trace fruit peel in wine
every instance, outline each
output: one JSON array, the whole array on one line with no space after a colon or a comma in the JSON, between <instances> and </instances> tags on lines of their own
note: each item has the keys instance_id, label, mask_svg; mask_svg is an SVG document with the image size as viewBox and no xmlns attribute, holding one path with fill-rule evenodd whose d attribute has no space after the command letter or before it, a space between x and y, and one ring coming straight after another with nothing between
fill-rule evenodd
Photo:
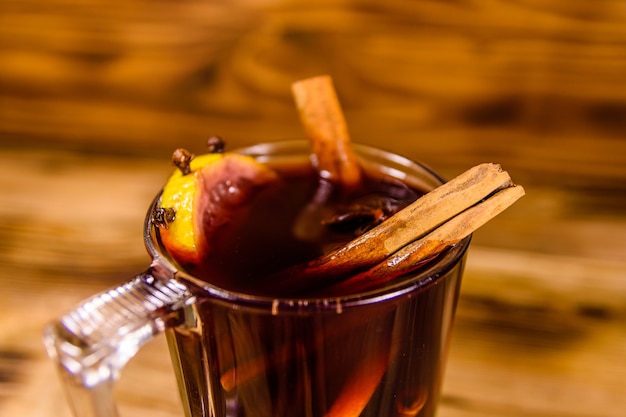
<instances>
[{"instance_id":1,"label":"fruit peel in wine","mask_svg":"<svg viewBox=\"0 0 626 417\"><path fill-rule=\"evenodd\" d=\"M258 189L276 180L277 176L275 172L265 165L258 163L254 158L234 153L223 153L219 151L196 156L179 149L174 152L173 160L178 169L171 174L163 188L160 203L153 214L153 220L156 216L159 221L154 222L159 228L161 241L168 253L182 266L197 266L211 249L206 238L216 228L230 221L237 210L245 210L247 202Z\"/></svg>"}]
</instances>

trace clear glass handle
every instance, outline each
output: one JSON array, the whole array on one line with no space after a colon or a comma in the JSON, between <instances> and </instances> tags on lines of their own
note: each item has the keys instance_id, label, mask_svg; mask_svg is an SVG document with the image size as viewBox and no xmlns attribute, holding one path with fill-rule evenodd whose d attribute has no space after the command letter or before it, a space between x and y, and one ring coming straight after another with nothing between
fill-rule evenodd
<instances>
[{"instance_id":1,"label":"clear glass handle","mask_svg":"<svg viewBox=\"0 0 626 417\"><path fill-rule=\"evenodd\" d=\"M174 312L192 302L190 293L185 286L172 278L161 278L153 267L125 284L99 294L89 299L73 311L45 328L44 340L49 357L58 365L72 411L76 417L114 417L118 415L113 398L113 385L125 364L134 356L141 346L168 327L174 324Z\"/></svg>"}]
</instances>

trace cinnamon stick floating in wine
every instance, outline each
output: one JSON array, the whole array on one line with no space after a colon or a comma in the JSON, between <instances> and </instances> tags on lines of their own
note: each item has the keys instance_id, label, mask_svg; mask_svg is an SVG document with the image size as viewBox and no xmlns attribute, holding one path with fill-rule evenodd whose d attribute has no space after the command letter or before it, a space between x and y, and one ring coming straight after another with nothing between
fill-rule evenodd
<instances>
[{"instance_id":1,"label":"cinnamon stick floating in wine","mask_svg":"<svg viewBox=\"0 0 626 417\"><path fill-rule=\"evenodd\" d=\"M331 287L323 290L330 293L361 292L378 287L394 278L408 273L425 261L458 243L503 211L524 195L524 189L520 186L510 186L494 193L487 199L471 207L452 218L423 237L405 246L382 262Z\"/></svg>"},{"instance_id":2,"label":"cinnamon stick floating in wine","mask_svg":"<svg viewBox=\"0 0 626 417\"><path fill-rule=\"evenodd\" d=\"M321 177L343 188L351 188L359 185L361 181L361 171L355 154L352 148L347 126L331 77L324 75L295 82L292 86L292 91L304 130L311 143L311 147L315 162Z\"/></svg>"},{"instance_id":3,"label":"cinnamon stick floating in wine","mask_svg":"<svg viewBox=\"0 0 626 417\"><path fill-rule=\"evenodd\" d=\"M288 291L308 291L334 284L347 276L386 261L388 257L464 212L476 205L483 205L481 209L476 208L442 229L428 240L428 244L424 241L419 252L421 260L434 256L446 247L459 241L458 237L461 232L466 236L503 210L524 194L523 188L513 184L509 175L496 164L487 163L476 166L426 194L379 225L342 247L309 262L289 268L277 274L276 289ZM493 200L501 191L510 188L516 191L504 194ZM403 258L395 256L394 261L398 262ZM437 240L449 244L434 244ZM413 263L418 258L414 254Z\"/></svg>"}]
</instances>

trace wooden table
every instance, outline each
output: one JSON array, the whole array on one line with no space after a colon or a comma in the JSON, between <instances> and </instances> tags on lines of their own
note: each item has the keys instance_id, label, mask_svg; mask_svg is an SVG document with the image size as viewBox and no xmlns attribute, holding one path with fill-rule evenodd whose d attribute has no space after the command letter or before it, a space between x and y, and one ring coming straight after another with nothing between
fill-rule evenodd
<instances>
[{"instance_id":1,"label":"wooden table","mask_svg":"<svg viewBox=\"0 0 626 417\"><path fill-rule=\"evenodd\" d=\"M618 417L626 410L626 12L623 1L538 1L400 2L343 1L306 7L287 1L217 3L128 1L117 4L96 0L69 7L60 0L0 1L0 244L0 415L25 417L70 416L53 368L45 357L41 341L43 325L89 295L124 281L148 265L141 238L142 221L149 202L170 172L169 153L180 145L199 152L206 137L220 133L232 147L303 135L288 91L291 81L325 72L334 77L354 140L383 147L427 162L449 178L482 161L500 162L527 191L527 197L475 234L462 290L439 415L443 417L505 416ZM132 359L117 390L123 416L181 416L164 339L158 338Z\"/></svg>"}]
</instances>

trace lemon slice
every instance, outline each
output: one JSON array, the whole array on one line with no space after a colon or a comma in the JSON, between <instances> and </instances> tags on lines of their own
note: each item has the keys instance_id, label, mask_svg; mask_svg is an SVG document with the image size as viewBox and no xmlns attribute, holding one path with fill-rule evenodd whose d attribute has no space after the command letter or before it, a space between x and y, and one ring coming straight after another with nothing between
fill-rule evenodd
<instances>
[{"instance_id":1,"label":"lemon slice","mask_svg":"<svg viewBox=\"0 0 626 417\"><path fill-rule=\"evenodd\" d=\"M216 227L230 221L233 211L245 207L246 203L260 188L278 179L277 175L272 169L248 156L232 153L211 153L194 157L189 164L189 173L185 174L180 170L176 170L168 179L162 191L160 207L174 212L173 220L160 227L161 241L168 252L182 267L198 265L210 249L206 236Z\"/></svg>"}]
</instances>

